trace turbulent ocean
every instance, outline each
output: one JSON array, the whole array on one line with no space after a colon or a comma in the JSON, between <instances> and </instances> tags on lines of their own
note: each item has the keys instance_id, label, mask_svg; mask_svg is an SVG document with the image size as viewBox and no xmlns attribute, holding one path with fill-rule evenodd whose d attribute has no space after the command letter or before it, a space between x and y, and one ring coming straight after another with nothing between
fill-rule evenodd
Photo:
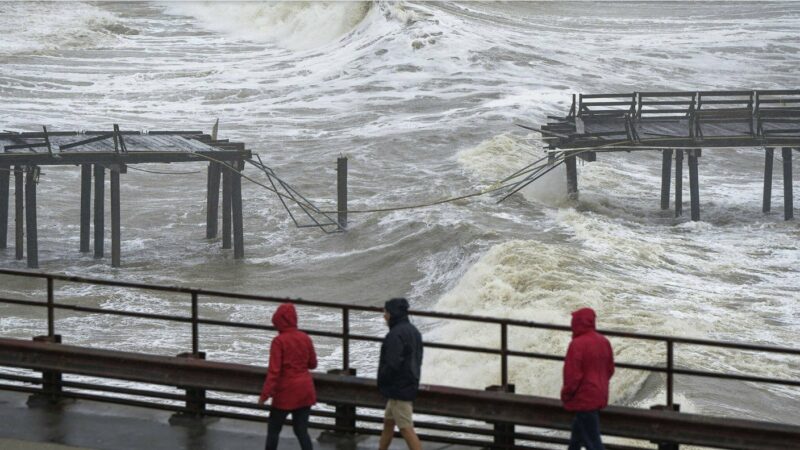
<instances>
[{"instance_id":1,"label":"turbulent ocean","mask_svg":"<svg viewBox=\"0 0 800 450\"><path fill-rule=\"evenodd\" d=\"M351 210L426 203L483 189L545 154L540 137L513 124L537 125L569 109L572 94L667 90L798 89L800 58L800 3L708 2L579 3L554 1L517 3L233 3L0 3L0 129L21 131L101 129L209 129L219 117L219 137L244 142L275 172L322 208L336 208L336 158L348 156ZM79 252L79 168L44 167L38 186L40 267L50 272L377 306L392 297L407 296L413 308L568 324L571 311L587 305L598 312L600 328L796 347L800 328L800 228L797 221L783 221L780 164L776 164L773 214L761 214L763 148L706 150L700 159L701 223L659 209L661 154L653 152L601 155L597 162L579 165L579 201L567 201L565 175L557 170L502 203L489 195L421 209L351 215L348 232L328 235L312 228L296 228L273 193L244 181L244 261L205 236L206 163L141 166L154 172L197 172L166 175L132 170L122 176L122 270ZM800 389L768 385L678 377L676 394L683 411L800 423ZM189 329L183 325L59 311L55 330L71 344L172 354L189 350ZM680 367L798 379L800 359L678 345L675 362ZM56 300L90 306L169 314L188 314L187 297L59 283ZM482 389L499 381L499 360L461 352L427 351L422 381ZM210 358L266 365L267 333L202 326L200 346ZM561 381L561 363L511 358L510 379L520 392L557 398ZM664 377L620 369L612 381L612 403L642 406L664 402ZM475 324L417 320L427 340L481 346L499 346L499 329ZM268 323L273 306L219 299L201 299L201 315L217 319ZM0 336L25 338L45 332L44 310L1 305ZM564 354L569 334L511 328L509 342L514 350ZM664 364L664 347L614 338L617 361ZM0 290L5 297L43 299L43 284L4 276ZM339 313L300 307L301 327L339 330ZM354 343L352 364L364 376L374 376L378 347ZM322 369L339 368L342 348L336 340L317 339ZM386 327L379 315L358 315L351 327L360 333L381 336ZM23 269L12 247L0 252L1 267ZM244 173L264 183L263 175L249 167Z\"/></svg>"}]
</instances>

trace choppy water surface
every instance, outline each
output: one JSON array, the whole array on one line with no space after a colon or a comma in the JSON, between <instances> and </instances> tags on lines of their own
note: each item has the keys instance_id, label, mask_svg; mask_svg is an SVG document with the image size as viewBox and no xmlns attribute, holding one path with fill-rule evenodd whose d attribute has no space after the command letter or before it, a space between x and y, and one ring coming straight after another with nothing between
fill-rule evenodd
<instances>
[{"instance_id":1,"label":"choppy water surface","mask_svg":"<svg viewBox=\"0 0 800 450\"><path fill-rule=\"evenodd\" d=\"M514 120L535 124L567 109L571 93L665 90L797 88L800 57L800 6L791 3L659 2L612 4L546 2L489 4L376 3L68 3L0 3L0 124L10 130L111 128L113 122L132 129L208 129L219 116L222 137L245 142L286 179L323 206L334 206L336 157L349 155L351 209L425 202L485 187L541 155L541 143L513 127ZM408 296L415 307L568 324L570 310L586 305L597 309L603 328L795 346L799 330L798 224L760 213L762 149L704 151L700 173L703 222L693 224L658 210L660 154L620 154L580 167L581 198L577 204L565 203L563 174L557 173L499 206L491 196L429 209L351 216L351 230L339 236L295 229L276 198L253 184L244 184L246 260L238 263L216 242L204 241L205 177L201 174L169 176L131 171L122 178L124 270L78 253L79 171L71 167L46 167L39 186L40 261L47 271L375 305L392 296ZM678 378L684 410L800 422L800 392L794 389ZM187 350L188 330L175 326L128 319L61 313L56 327L70 343L172 354ZM753 372L767 376L799 377L800 361L770 355L715 353L703 348L679 347L677 364L700 369ZM58 289L60 298L84 304L153 312L186 312L186 298L67 285ZM426 380L480 388L498 381L498 368L478 356L429 352L423 369ZM206 327L201 344L210 357L262 363L268 336ZM559 364L512 360L511 377L519 391L557 397L561 377ZM620 371L612 384L615 404L649 404L660 400L659 384L636 372ZM500 332L475 325L422 323L428 339L497 346ZM42 314L18 307L0 306L0 334L23 337L42 332ZM267 320L272 308L208 298L201 311L210 317L255 322ZM511 329L513 348L562 354L569 336ZM659 363L665 350L616 340L618 360ZM42 294L40 285L3 278L3 295L29 297ZM339 315L302 309L304 325L338 329ZM355 365L368 375L374 366L376 346L355 346ZM334 341L319 340L325 369L338 367L341 351ZM364 316L353 325L364 333L381 334L384 327L379 317ZM24 267L13 260L13 248L0 253L4 267ZM204 169L201 163L188 167L153 166L162 171ZM781 189L775 189L774 205L782 205Z\"/></svg>"}]
</instances>

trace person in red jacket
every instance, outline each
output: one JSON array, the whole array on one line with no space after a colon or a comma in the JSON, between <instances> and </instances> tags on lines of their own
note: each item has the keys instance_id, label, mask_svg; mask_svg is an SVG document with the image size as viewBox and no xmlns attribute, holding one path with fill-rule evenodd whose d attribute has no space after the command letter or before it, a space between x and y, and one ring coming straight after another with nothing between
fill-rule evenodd
<instances>
[{"instance_id":1,"label":"person in red jacket","mask_svg":"<svg viewBox=\"0 0 800 450\"><path fill-rule=\"evenodd\" d=\"M563 386L561 392L561 399L566 410L576 412L576 416L573 422L569 450L580 450L582 446L589 450L604 450L599 429L599 410L607 407L609 394L609 381L614 373L613 350L608 340L595 330L596 313L590 308L583 308L572 313L571 327L573 332L573 337L568 349L563 370Z\"/></svg>"},{"instance_id":2,"label":"person in red jacket","mask_svg":"<svg viewBox=\"0 0 800 450\"><path fill-rule=\"evenodd\" d=\"M262 406L268 398L272 398L267 435L266 450L277 450L280 432L288 415L292 415L294 433L299 441L302 450L312 450L313 446L308 431L308 425L311 406L316 403L316 394L313 380L309 370L317 368L317 360L313 343L309 336L297 328L297 315L294 305L287 303L279 306L271 319L279 334L271 342L268 371L258 403Z\"/></svg>"}]
</instances>

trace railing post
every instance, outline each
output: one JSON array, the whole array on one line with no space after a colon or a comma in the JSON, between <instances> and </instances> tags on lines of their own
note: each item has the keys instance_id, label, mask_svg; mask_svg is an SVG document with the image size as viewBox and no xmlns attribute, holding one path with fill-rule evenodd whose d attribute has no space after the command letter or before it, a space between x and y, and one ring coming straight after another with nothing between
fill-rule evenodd
<instances>
[{"instance_id":1,"label":"railing post","mask_svg":"<svg viewBox=\"0 0 800 450\"><path fill-rule=\"evenodd\" d=\"M673 400L674 390L674 376L673 372L674 366L674 353L673 348L674 344L672 340L666 340L667 345L666 386L667 406L672 406L674 402Z\"/></svg>"},{"instance_id":2,"label":"railing post","mask_svg":"<svg viewBox=\"0 0 800 450\"><path fill-rule=\"evenodd\" d=\"M357 430L357 425L356 406L352 405L336 404L332 404L335 408L335 424L336 430L323 432L318 439L322 443L328 442L339 443L342 439L351 440L356 438ZM329 370L328 374L344 376L356 376L357 369L349 368L343 370L339 369Z\"/></svg>"},{"instance_id":3,"label":"railing post","mask_svg":"<svg viewBox=\"0 0 800 450\"><path fill-rule=\"evenodd\" d=\"M342 310L342 331L343 337L342 341L343 363L342 367L344 371L348 371L350 369L349 346L350 342L349 333L349 315L350 309L345 306Z\"/></svg>"},{"instance_id":4,"label":"railing post","mask_svg":"<svg viewBox=\"0 0 800 450\"><path fill-rule=\"evenodd\" d=\"M501 386L508 386L508 335L508 328L506 323L501 323Z\"/></svg>"},{"instance_id":5,"label":"railing post","mask_svg":"<svg viewBox=\"0 0 800 450\"><path fill-rule=\"evenodd\" d=\"M199 341L198 318L198 294L195 290L191 294L191 314L192 336L192 354L199 354Z\"/></svg>"},{"instance_id":6,"label":"railing post","mask_svg":"<svg viewBox=\"0 0 800 450\"><path fill-rule=\"evenodd\" d=\"M655 405L649 409L667 411L680 411L680 405L674 403L674 341L668 339L665 341L667 346L666 353L666 405ZM652 442L658 445L658 450L679 450L679 444L675 442L654 441Z\"/></svg>"},{"instance_id":7,"label":"railing post","mask_svg":"<svg viewBox=\"0 0 800 450\"><path fill-rule=\"evenodd\" d=\"M195 425L199 422L204 424L217 421L217 417L210 417L205 415L206 407L206 390L201 388L178 386L179 389L184 389L186 398L185 411L178 412L172 415L169 419L170 425L187 425L191 426ZM176 356L180 358L188 358L205 360L206 356L205 352L198 352L194 353L181 353Z\"/></svg>"},{"instance_id":8,"label":"railing post","mask_svg":"<svg viewBox=\"0 0 800 450\"><path fill-rule=\"evenodd\" d=\"M498 450L512 448L515 444L515 439L514 435L515 431L515 425L512 423L494 422L492 423L494 431L493 442L489 448L492 450ZM499 386L495 385L487 387L485 391L515 393L515 385L511 384L506 384Z\"/></svg>"},{"instance_id":9,"label":"railing post","mask_svg":"<svg viewBox=\"0 0 800 450\"><path fill-rule=\"evenodd\" d=\"M54 281L52 277L47 277L47 303L48 325L48 332L47 336L51 337L55 336L54 327Z\"/></svg>"},{"instance_id":10,"label":"railing post","mask_svg":"<svg viewBox=\"0 0 800 450\"><path fill-rule=\"evenodd\" d=\"M29 397L26 404L31 407L56 405L63 402L62 391L62 372L51 370L44 370L42 373L42 392L38 394L34 394ZM32 339L36 342L45 342L57 344L61 344L62 340L61 335L52 334L45 336L37 336Z\"/></svg>"}]
</instances>

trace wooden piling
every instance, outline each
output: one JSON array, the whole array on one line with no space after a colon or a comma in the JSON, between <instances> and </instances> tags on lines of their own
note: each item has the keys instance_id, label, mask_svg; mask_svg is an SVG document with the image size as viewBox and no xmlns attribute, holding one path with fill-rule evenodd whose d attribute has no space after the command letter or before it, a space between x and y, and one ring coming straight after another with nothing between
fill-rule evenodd
<instances>
[{"instance_id":1,"label":"wooden piling","mask_svg":"<svg viewBox=\"0 0 800 450\"><path fill-rule=\"evenodd\" d=\"M36 198L36 186L38 174L38 167L34 166L27 167L25 186L25 198L27 242L27 264L28 268L35 269L39 268L38 259L38 246L37 223Z\"/></svg>"},{"instance_id":2,"label":"wooden piling","mask_svg":"<svg viewBox=\"0 0 800 450\"><path fill-rule=\"evenodd\" d=\"M95 163L94 168L95 189L94 208L94 258L102 258L104 255L104 178L105 170L103 166Z\"/></svg>"},{"instance_id":3,"label":"wooden piling","mask_svg":"<svg viewBox=\"0 0 800 450\"><path fill-rule=\"evenodd\" d=\"M208 167L207 192L207 229L206 238L211 239L216 237L218 233L219 200L220 190L220 180L221 172L219 163L211 162Z\"/></svg>"},{"instance_id":4,"label":"wooden piling","mask_svg":"<svg viewBox=\"0 0 800 450\"><path fill-rule=\"evenodd\" d=\"M763 200L762 211L767 214L771 209L771 196L773 172L774 152L774 148L766 148L765 157L765 163L763 195Z\"/></svg>"},{"instance_id":5,"label":"wooden piling","mask_svg":"<svg viewBox=\"0 0 800 450\"><path fill-rule=\"evenodd\" d=\"M675 152L675 217L679 217L682 216L682 204L683 182L683 165L684 153L682 149L677 149Z\"/></svg>"},{"instance_id":6,"label":"wooden piling","mask_svg":"<svg viewBox=\"0 0 800 450\"><path fill-rule=\"evenodd\" d=\"M17 260L22 260L24 256L24 177L24 167L19 165L14 167L15 183L15 256Z\"/></svg>"},{"instance_id":7,"label":"wooden piling","mask_svg":"<svg viewBox=\"0 0 800 450\"><path fill-rule=\"evenodd\" d=\"M348 217L347 218L348 188L348 159L345 157L341 157L337 159L337 208L338 214L337 219L340 229L342 230L346 229Z\"/></svg>"},{"instance_id":8,"label":"wooden piling","mask_svg":"<svg viewBox=\"0 0 800 450\"><path fill-rule=\"evenodd\" d=\"M92 170L92 164L81 164L81 198L80 221L80 252L87 253L90 251L90 237L91 215L91 192Z\"/></svg>"},{"instance_id":9,"label":"wooden piling","mask_svg":"<svg viewBox=\"0 0 800 450\"><path fill-rule=\"evenodd\" d=\"M231 249L231 237L232 229L231 225L232 217L231 203L232 179L232 171L226 167L222 169L222 197L222 249Z\"/></svg>"},{"instance_id":10,"label":"wooden piling","mask_svg":"<svg viewBox=\"0 0 800 450\"><path fill-rule=\"evenodd\" d=\"M786 147L782 147L783 170L784 192L784 214L785 220L791 220L793 217L793 194L792 171L792 148Z\"/></svg>"},{"instance_id":11,"label":"wooden piling","mask_svg":"<svg viewBox=\"0 0 800 450\"><path fill-rule=\"evenodd\" d=\"M700 221L699 188L698 161L698 150L695 149L690 151L688 161L689 168L690 188L691 216L691 221Z\"/></svg>"},{"instance_id":12,"label":"wooden piling","mask_svg":"<svg viewBox=\"0 0 800 450\"><path fill-rule=\"evenodd\" d=\"M121 267L121 227L120 172L120 168L113 168L110 172L111 229L111 239L112 247L111 251L112 257L112 267L117 268Z\"/></svg>"},{"instance_id":13,"label":"wooden piling","mask_svg":"<svg viewBox=\"0 0 800 450\"><path fill-rule=\"evenodd\" d=\"M10 166L6 165L2 165L0 168L0 249L7 249L8 220L9 202Z\"/></svg>"},{"instance_id":14,"label":"wooden piling","mask_svg":"<svg viewBox=\"0 0 800 450\"><path fill-rule=\"evenodd\" d=\"M578 188L577 171L576 158L573 154L572 156L566 156L565 161L567 181L567 194L568 198L573 200L577 200L578 196Z\"/></svg>"},{"instance_id":15,"label":"wooden piling","mask_svg":"<svg viewBox=\"0 0 800 450\"><path fill-rule=\"evenodd\" d=\"M232 173L231 182L231 199L234 245L234 259L244 259L243 223L243 207L241 187L241 172L244 168L244 162L240 160L236 164L237 172Z\"/></svg>"},{"instance_id":16,"label":"wooden piling","mask_svg":"<svg viewBox=\"0 0 800 450\"><path fill-rule=\"evenodd\" d=\"M664 149L662 152L662 175L661 198L661 210L669 210L670 190L671 168L673 149Z\"/></svg>"}]
</instances>

